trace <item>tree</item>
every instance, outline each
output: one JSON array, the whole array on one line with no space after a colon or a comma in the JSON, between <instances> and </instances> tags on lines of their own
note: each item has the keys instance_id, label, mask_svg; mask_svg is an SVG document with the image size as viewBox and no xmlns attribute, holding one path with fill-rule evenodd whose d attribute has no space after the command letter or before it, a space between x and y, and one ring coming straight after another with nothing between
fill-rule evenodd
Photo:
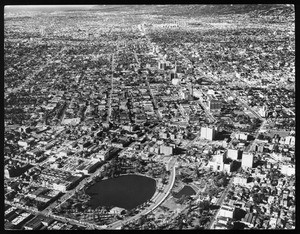
<instances>
[{"instance_id":1,"label":"tree","mask_svg":"<svg viewBox=\"0 0 300 234\"><path fill-rule=\"evenodd\" d=\"M163 185L164 184L167 184L168 182L168 180L165 176L162 180Z\"/></svg>"},{"instance_id":2,"label":"tree","mask_svg":"<svg viewBox=\"0 0 300 234\"><path fill-rule=\"evenodd\" d=\"M139 220L139 225L143 225L147 220L146 216L144 215L143 214Z\"/></svg>"},{"instance_id":3,"label":"tree","mask_svg":"<svg viewBox=\"0 0 300 234\"><path fill-rule=\"evenodd\" d=\"M205 200L203 201L201 201L199 205L200 209L207 210L209 209L209 205L210 205L209 201Z\"/></svg>"}]
</instances>

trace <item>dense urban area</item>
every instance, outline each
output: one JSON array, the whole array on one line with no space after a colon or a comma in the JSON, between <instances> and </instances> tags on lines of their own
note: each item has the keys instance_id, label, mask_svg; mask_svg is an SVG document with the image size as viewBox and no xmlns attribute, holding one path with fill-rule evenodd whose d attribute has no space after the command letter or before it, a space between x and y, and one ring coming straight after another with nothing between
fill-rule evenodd
<instances>
[{"instance_id":1,"label":"dense urban area","mask_svg":"<svg viewBox=\"0 0 300 234\"><path fill-rule=\"evenodd\" d=\"M4 163L5 229L29 230L176 229L295 229L295 18L293 5L283 4L269 5L228 5L224 6L202 5L178 5L94 6L87 10L11 11L6 6L4 16L4 100L5 104ZM148 198L133 205L98 205L94 186L134 176L144 177L152 182L153 191ZM123 196L120 187L107 196Z\"/></svg>"}]
</instances>

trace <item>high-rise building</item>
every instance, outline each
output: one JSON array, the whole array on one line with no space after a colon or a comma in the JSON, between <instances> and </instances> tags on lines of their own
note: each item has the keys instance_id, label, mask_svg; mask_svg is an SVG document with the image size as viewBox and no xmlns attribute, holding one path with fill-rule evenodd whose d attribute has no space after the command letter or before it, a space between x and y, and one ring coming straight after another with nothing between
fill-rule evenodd
<instances>
[{"instance_id":1,"label":"high-rise building","mask_svg":"<svg viewBox=\"0 0 300 234\"><path fill-rule=\"evenodd\" d=\"M233 160L237 160L238 158L238 150L236 149L228 149L227 153L227 157L232 159Z\"/></svg>"},{"instance_id":2,"label":"high-rise building","mask_svg":"<svg viewBox=\"0 0 300 234\"><path fill-rule=\"evenodd\" d=\"M253 157L254 157L252 153L243 152L242 159L242 165L241 163L242 168L252 168L253 166Z\"/></svg>"},{"instance_id":3,"label":"high-rise building","mask_svg":"<svg viewBox=\"0 0 300 234\"><path fill-rule=\"evenodd\" d=\"M7 178L10 178L10 170L9 172L8 168L5 168L4 172L4 176Z\"/></svg>"},{"instance_id":4,"label":"high-rise building","mask_svg":"<svg viewBox=\"0 0 300 234\"><path fill-rule=\"evenodd\" d=\"M208 140L212 140L210 141L214 140L215 136L215 129L211 127L201 127L201 138L207 139Z\"/></svg>"}]
</instances>

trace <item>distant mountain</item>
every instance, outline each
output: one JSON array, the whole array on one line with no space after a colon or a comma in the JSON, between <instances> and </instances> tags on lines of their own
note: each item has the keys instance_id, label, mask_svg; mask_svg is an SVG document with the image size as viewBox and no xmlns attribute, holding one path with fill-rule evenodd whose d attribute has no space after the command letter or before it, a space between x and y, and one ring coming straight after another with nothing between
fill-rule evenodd
<instances>
[{"instance_id":1,"label":"distant mountain","mask_svg":"<svg viewBox=\"0 0 300 234\"><path fill-rule=\"evenodd\" d=\"M191 17L209 15L241 14L252 13L252 12L260 14L287 14L294 13L294 6L291 4L221 4L211 5L197 4L183 5L174 4L172 5L15 5L5 6L4 11L6 13L10 12L27 11L41 12L86 10L108 12L129 12L142 13L147 12L151 14L165 15L174 16L189 16Z\"/></svg>"},{"instance_id":2,"label":"distant mountain","mask_svg":"<svg viewBox=\"0 0 300 234\"><path fill-rule=\"evenodd\" d=\"M292 10L290 5L284 4L219 4L217 5L173 5L165 6L163 10L166 14L175 15L179 15L184 14L193 16L202 15L212 15L233 14L242 14L249 13L255 11L268 11L272 9L287 9Z\"/></svg>"},{"instance_id":3,"label":"distant mountain","mask_svg":"<svg viewBox=\"0 0 300 234\"><path fill-rule=\"evenodd\" d=\"M217 15L230 14L244 14L252 12L263 12L267 15L270 10L270 14L283 11L286 13L290 13L294 12L294 6L291 4L228 4L206 5L201 4L181 5L172 5L98 5L92 8L92 10L107 11L133 11L135 12L147 10L147 12L151 13L168 15L187 16Z\"/></svg>"}]
</instances>

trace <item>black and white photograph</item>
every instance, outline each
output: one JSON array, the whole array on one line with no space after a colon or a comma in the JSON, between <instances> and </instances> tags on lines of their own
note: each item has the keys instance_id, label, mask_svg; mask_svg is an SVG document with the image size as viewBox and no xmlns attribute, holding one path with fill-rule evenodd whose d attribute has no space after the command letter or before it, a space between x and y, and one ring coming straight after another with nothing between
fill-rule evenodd
<instances>
[{"instance_id":1,"label":"black and white photograph","mask_svg":"<svg viewBox=\"0 0 300 234\"><path fill-rule=\"evenodd\" d=\"M24 5L4 4L4 145L3 149L4 191L4 230L286 230L296 230L296 226L295 91L295 4L102 4L98 5Z\"/></svg>"}]
</instances>

